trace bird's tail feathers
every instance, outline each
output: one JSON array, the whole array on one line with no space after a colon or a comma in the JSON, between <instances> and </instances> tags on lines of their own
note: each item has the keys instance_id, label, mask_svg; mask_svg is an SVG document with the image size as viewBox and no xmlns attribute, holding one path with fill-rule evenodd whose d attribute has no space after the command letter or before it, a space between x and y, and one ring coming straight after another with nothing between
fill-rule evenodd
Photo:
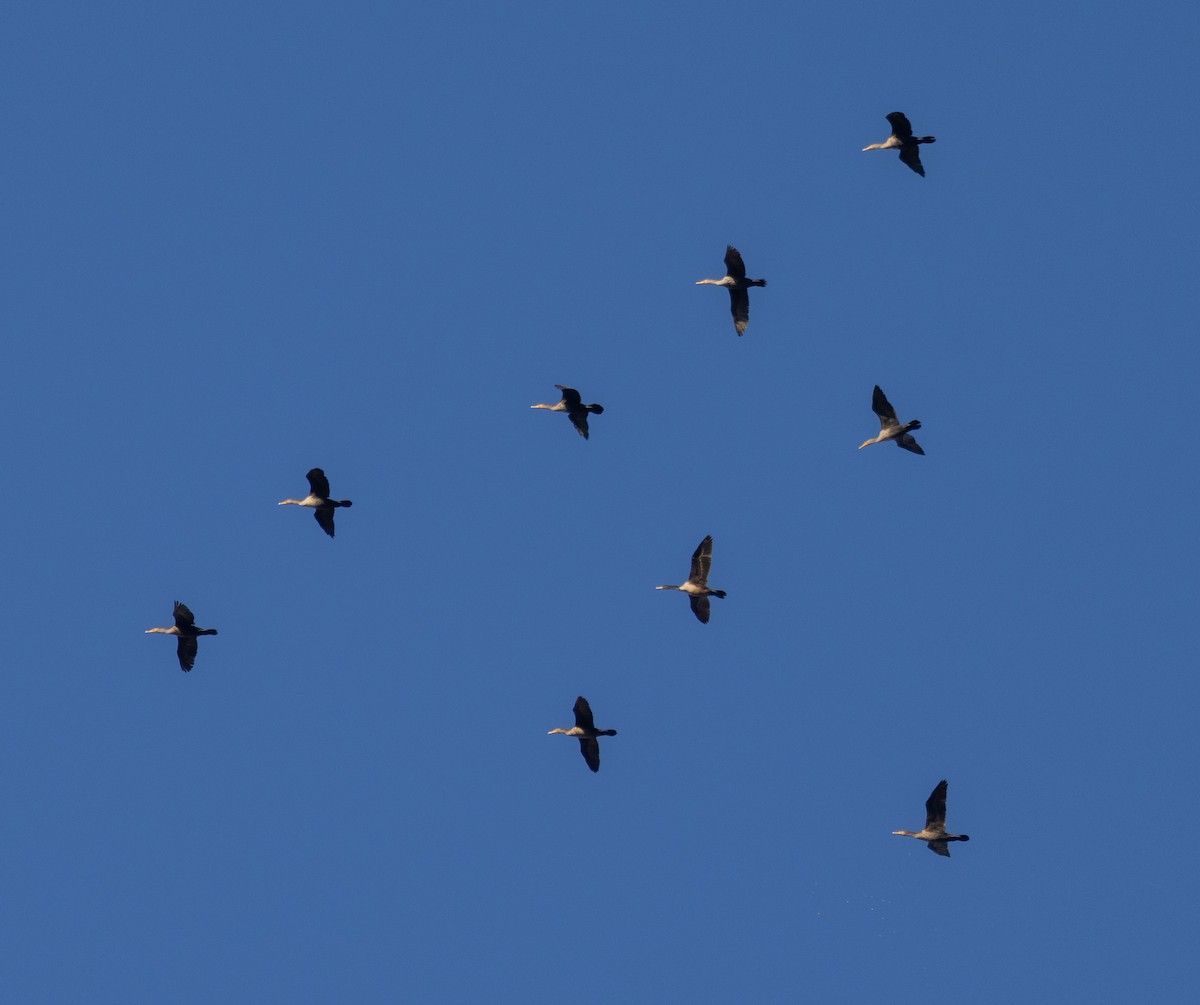
<instances>
[{"instance_id":1,"label":"bird's tail feathers","mask_svg":"<svg viewBox=\"0 0 1200 1005\"><path fill-rule=\"evenodd\" d=\"M936 142L936 137L932 136L917 137L915 141L919 144L931 144Z\"/></svg>"},{"instance_id":2,"label":"bird's tail feathers","mask_svg":"<svg viewBox=\"0 0 1200 1005\"><path fill-rule=\"evenodd\" d=\"M597 415L604 413L604 406L594 403L586 406L588 411Z\"/></svg>"},{"instance_id":3,"label":"bird's tail feathers","mask_svg":"<svg viewBox=\"0 0 1200 1005\"><path fill-rule=\"evenodd\" d=\"M909 421L906 425L906 431L918 430L922 428L922 423L918 420L914 419Z\"/></svg>"},{"instance_id":4,"label":"bird's tail feathers","mask_svg":"<svg viewBox=\"0 0 1200 1005\"><path fill-rule=\"evenodd\" d=\"M727 596L726 591L720 590L713 590L710 595L718 598L723 600Z\"/></svg>"},{"instance_id":5,"label":"bird's tail feathers","mask_svg":"<svg viewBox=\"0 0 1200 1005\"><path fill-rule=\"evenodd\" d=\"M747 279L747 286L753 286L764 287L767 285L767 281L764 279Z\"/></svg>"},{"instance_id":6,"label":"bird's tail feathers","mask_svg":"<svg viewBox=\"0 0 1200 1005\"><path fill-rule=\"evenodd\" d=\"M352 506L353 504L351 500L344 500L335 503L335 505L339 507L348 508Z\"/></svg>"}]
</instances>

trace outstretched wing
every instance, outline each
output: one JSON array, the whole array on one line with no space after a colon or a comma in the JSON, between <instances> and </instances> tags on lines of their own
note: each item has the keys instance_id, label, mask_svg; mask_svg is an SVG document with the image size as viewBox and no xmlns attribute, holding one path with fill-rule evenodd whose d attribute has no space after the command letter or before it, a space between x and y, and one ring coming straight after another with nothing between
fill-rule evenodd
<instances>
[{"instance_id":1,"label":"outstretched wing","mask_svg":"<svg viewBox=\"0 0 1200 1005\"><path fill-rule=\"evenodd\" d=\"M918 174L923 177L925 176L925 170L920 160L919 151L919 146L915 144L901 147L899 154L900 160Z\"/></svg>"},{"instance_id":2,"label":"outstretched wing","mask_svg":"<svg viewBox=\"0 0 1200 1005\"><path fill-rule=\"evenodd\" d=\"M744 280L746 276L746 268L743 260L737 249L732 246L727 246L727 248L724 259L728 275L737 280Z\"/></svg>"},{"instance_id":3,"label":"outstretched wing","mask_svg":"<svg viewBox=\"0 0 1200 1005\"><path fill-rule=\"evenodd\" d=\"M699 586L706 586L711 565L713 536L708 535L698 545L692 556L689 580Z\"/></svg>"},{"instance_id":4,"label":"outstretched wing","mask_svg":"<svg viewBox=\"0 0 1200 1005\"><path fill-rule=\"evenodd\" d=\"M177 654L181 670L189 673L193 668L198 651L198 644L196 638L187 636L180 636L177 645Z\"/></svg>"},{"instance_id":5,"label":"outstretched wing","mask_svg":"<svg viewBox=\"0 0 1200 1005\"><path fill-rule=\"evenodd\" d=\"M580 739L580 744L581 752L591 771L598 772L600 767L600 754L598 741L594 738L586 737Z\"/></svg>"},{"instance_id":6,"label":"outstretched wing","mask_svg":"<svg viewBox=\"0 0 1200 1005\"><path fill-rule=\"evenodd\" d=\"M879 386L875 385L873 393L872 408L881 421L881 429L886 430L899 424L894 409Z\"/></svg>"},{"instance_id":7,"label":"outstretched wing","mask_svg":"<svg viewBox=\"0 0 1200 1005\"><path fill-rule=\"evenodd\" d=\"M568 417L577 431L585 440L589 438L588 413L585 409L580 408L568 411Z\"/></svg>"},{"instance_id":8,"label":"outstretched wing","mask_svg":"<svg viewBox=\"0 0 1200 1005\"><path fill-rule=\"evenodd\" d=\"M904 140L912 137L913 131L910 123L904 113L898 112L892 112L887 115L886 118L892 128L893 135L900 139Z\"/></svg>"},{"instance_id":9,"label":"outstretched wing","mask_svg":"<svg viewBox=\"0 0 1200 1005\"><path fill-rule=\"evenodd\" d=\"M948 849L948 843L944 840L935 840L927 842L927 847L934 853L944 857L950 857L950 853Z\"/></svg>"},{"instance_id":10,"label":"outstretched wing","mask_svg":"<svg viewBox=\"0 0 1200 1005\"><path fill-rule=\"evenodd\" d=\"M335 536L334 516L334 512L333 508L320 507L314 510L314 517L320 526L331 538Z\"/></svg>"},{"instance_id":11,"label":"outstretched wing","mask_svg":"<svg viewBox=\"0 0 1200 1005\"><path fill-rule=\"evenodd\" d=\"M575 717L576 726L591 732L594 728L593 715L588 702L584 697L578 696L573 709Z\"/></svg>"},{"instance_id":12,"label":"outstretched wing","mask_svg":"<svg viewBox=\"0 0 1200 1005\"><path fill-rule=\"evenodd\" d=\"M581 405L581 394L575 389L561 385L555 385L558 389L562 391L562 402L571 408Z\"/></svg>"},{"instance_id":13,"label":"outstretched wing","mask_svg":"<svg viewBox=\"0 0 1200 1005\"><path fill-rule=\"evenodd\" d=\"M748 328L749 308L748 290L740 287L732 286L728 288L731 299L731 311L738 336L742 336Z\"/></svg>"},{"instance_id":14,"label":"outstretched wing","mask_svg":"<svg viewBox=\"0 0 1200 1005\"><path fill-rule=\"evenodd\" d=\"M942 780L935 788L926 802L927 817L926 822L926 829L944 829L946 814L946 800L948 785L947 780Z\"/></svg>"},{"instance_id":15,"label":"outstretched wing","mask_svg":"<svg viewBox=\"0 0 1200 1005\"><path fill-rule=\"evenodd\" d=\"M925 455L924 451L910 433L905 433L895 439L896 444L900 447L920 455Z\"/></svg>"},{"instance_id":16,"label":"outstretched wing","mask_svg":"<svg viewBox=\"0 0 1200 1005\"><path fill-rule=\"evenodd\" d=\"M311 494L323 499L328 499L330 495L330 487L329 482L321 468L313 468L308 472L306 476L310 486Z\"/></svg>"},{"instance_id":17,"label":"outstretched wing","mask_svg":"<svg viewBox=\"0 0 1200 1005\"><path fill-rule=\"evenodd\" d=\"M185 630L194 626L194 615L186 605L180 602L176 601L173 609L175 625L178 629ZM189 665L186 669L190 669Z\"/></svg>"},{"instance_id":18,"label":"outstretched wing","mask_svg":"<svg viewBox=\"0 0 1200 1005\"><path fill-rule=\"evenodd\" d=\"M706 624L709 622L711 605L707 595L690 595L689 598L692 611L700 622Z\"/></svg>"}]
</instances>

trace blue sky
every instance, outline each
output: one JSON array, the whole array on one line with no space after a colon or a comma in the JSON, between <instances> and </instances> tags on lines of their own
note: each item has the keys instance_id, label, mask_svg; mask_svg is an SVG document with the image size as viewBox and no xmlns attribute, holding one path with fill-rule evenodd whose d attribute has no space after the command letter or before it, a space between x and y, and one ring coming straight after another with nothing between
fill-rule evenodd
<instances>
[{"instance_id":1,"label":"blue sky","mask_svg":"<svg viewBox=\"0 0 1200 1005\"><path fill-rule=\"evenodd\" d=\"M1197 477L1189 438L1196 353L1195 7L1122 5L794 4L417 5L17 4L3 11L5 328L0 369L10 503L4 596L8 653L0 686L5 998L23 1002L766 1001L1185 1001L1196 984L1194 903ZM702 536L715 536L712 585L728 592L706 628L657 583L680 582ZM949 826L973 837L946 861L890 831L921 826L926 795L949 778ZM726 292L693 285L721 273L726 243L770 286L752 292L749 334L734 336ZM307 513L275 503L302 494L314 465L353 503L331 542ZM879 430L869 402L876 382L920 432L927 457L858 444ZM178 598L208 627L193 674L179 673L172 641L148 635ZM889 153L860 153L886 137L893 109L936 138L921 180ZM602 740L603 770L593 777L561 727L580 693L618 737ZM562 416L529 410L563 383L605 406L585 444Z\"/></svg>"}]
</instances>

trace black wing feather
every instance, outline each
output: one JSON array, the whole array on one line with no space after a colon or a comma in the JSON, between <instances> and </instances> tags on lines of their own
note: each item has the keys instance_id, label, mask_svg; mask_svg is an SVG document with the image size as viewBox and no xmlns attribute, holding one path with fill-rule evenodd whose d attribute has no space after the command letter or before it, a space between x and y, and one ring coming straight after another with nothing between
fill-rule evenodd
<instances>
[{"instance_id":1,"label":"black wing feather","mask_svg":"<svg viewBox=\"0 0 1200 1005\"><path fill-rule=\"evenodd\" d=\"M741 336L745 333L748 327L749 313L749 301L747 289L739 287L728 287L731 300L731 312L737 334Z\"/></svg>"},{"instance_id":2,"label":"black wing feather","mask_svg":"<svg viewBox=\"0 0 1200 1005\"><path fill-rule=\"evenodd\" d=\"M885 429L898 424L895 410L888 400L880 387L876 385L873 392L872 409L880 419L882 428Z\"/></svg>"},{"instance_id":3,"label":"black wing feather","mask_svg":"<svg viewBox=\"0 0 1200 1005\"><path fill-rule=\"evenodd\" d=\"M318 468L313 468L306 475L310 485L311 494L323 499L328 499L330 495L330 487L329 482L322 469Z\"/></svg>"},{"instance_id":4,"label":"black wing feather","mask_svg":"<svg viewBox=\"0 0 1200 1005\"><path fill-rule=\"evenodd\" d=\"M594 730L594 725L593 714L587 701L584 697L578 696L573 709L575 717L576 726L589 731Z\"/></svg>"},{"instance_id":5,"label":"black wing feather","mask_svg":"<svg viewBox=\"0 0 1200 1005\"><path fill-rule=\"evenodd\" d=\"M589 438L588 415L587 409L579 408L568 412L568 417L577 431L585 440Z\"/></svg>"},{"instance_id":6,"label":"black wing feather","mask_svg":"<svg viewBox=\"0 0 1200 1005\"><path fill-rule=\"evenodd\" d=\"M900 160L920 176L925 177L925 170L920 160L919 150L919 146L914 144L910 146L905 146L900 149L899 156Z\"/></svg>"},{"instance_id":7,"label":"black wing feather","mask_svg":"<svg viewBox=\"0 0 1200 1005\"><path fill-rule=\"evenodd\" d=\"M699 586L706 586L711 566L713 536L708 535L700 543L694 552L692 557L689 580Z\"/></svg>"},{"instance_id":8,"label":"black wing feather","mask_svg":"<svg viewBox=\"0 0 1200 1005\"><path fill-rule=\"evenodd\" d=\"M319 525L331 538L335 536L334 516L334 512L333 508L320 507L314 510L314 518Z\"/></svg>"},{"instance_id":9,"label":"black wing feather","mask_svg":"<svg viewBox=\"0 0 1200 1005\"><path fill-rule=\"evenodd\" d=\"M912 137L913 131L910 123L904 113L898 112L893 112L885 116L892 128L893 135L901 139L907 139Z\"/></svg>"},{"instance_id":10,"label":"black wing feather","mask_svg":"<svg viewBox=\"0 0 1200 1005\"><path fill-rule=\"evenodd\" d=\"M926 803L927 816L926 821L926 828L928 829L944 827L946 815L946 799L948 784L946 780L942 780L934 789Z\"/></svg>"},{"instance_id":11,"label":"black wing feather","mask_svg":"<svg viewBox=\"0 0 1200 1005\"><path fill-rule=\"evenodd\" d=\"M587 763L592 772L598 772L600 767L600 754L598 741L594 738L588 737L580 738L580 746L582 755Z\"/></svg>"},{"instance_id":12,"label":"black wing feather","mask_svg":"<svg viewBox=\"0 0 1200 1005\"><path fill-rule=\"evenodd\" d=\"M176 601L173 608L175 626L182 630L190 628L194 625L194 615L186 605L180 602Z\"/></svg>"},{"instance_id":13,"label":"black wing feather","mask_svg":"<svg viewBox=\"0 0 1200 1005\"><path fill-rule=\"evenodd\" d=\"M728 275L737 280L744 280L746 276L746 269L742 257L737 249L728 245L724 259Z\"/></svg>"},{"instance_id":14,"label":"black wing feather","mask_svg":"<svg viewBox=\"0 0 1200 1005\"><path fill-rule=\"evenodd\" d=\"M198 651L198 644L196 638L188 636L180 636L177 645L177 654L181 670L189 673L193 668Z\"/></svg>"}]
</instances>

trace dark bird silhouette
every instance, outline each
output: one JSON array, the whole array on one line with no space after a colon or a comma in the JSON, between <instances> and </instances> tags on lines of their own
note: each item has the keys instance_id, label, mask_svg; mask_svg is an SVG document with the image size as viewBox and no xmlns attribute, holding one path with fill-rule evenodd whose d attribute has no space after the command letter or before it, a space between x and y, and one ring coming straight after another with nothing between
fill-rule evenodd
<instances>
[{"instance_id":1,"label":"dark bird silhouette","mask_svg":"<svg viewBox=\"0 0 1200 1005\"><path fill-rule=\"evenodd\" d=\"M913 419L901 425L898 420L894 409L879 386L875 385L873 393L872 408L880 420L881 430L877 436L860 444L859 450L866 446L891 440L901 447L917 454L924 455L924 451L910 434L911 430L921 429L921 421Z\"/></svg>"},{"instance_id":2,"label":"dark bird silhouette","mask_svg":"<svg viewBox=\"0 0 1200 1005\"><path fill-rule=\"evenodd\" d=\"M178 636L177 654L181 670L188 672L192 671L198 651L197 637L204 635L218 635L217 629L202 629L195 627L193 614L185 604L175 601L173 611L175 625L166 628L158 627L146 630L147 634L157 633Z\"/></svg>"},{"instance_id":3,"label":"dark bird silhouette","mask_svg":"<svg viewBox=\"0 0 1200 1005\"><path fill-rule=\"evenodd\" d=\"M732 246L727 246L724 260L728 274L720 279L705 279L698 281L696 285L714 285L728 288L731 299L731 311L737 336L741 336L748 330L749 310L748 288L754 286L767 286L766 279L746 279L746 266L738 250Z\"/></svg>"},{"instance_id":4,"label":"dark bird silhouette","mask_svg":"<svg viewBox=\"0 0 1200 1005\"><path fill-rule=\"evenodd\" d=\"M313 468L306 475L310 488L310 494L303 499L285 499L277 505L296 505L313 509L316 521L331 538L335 536L334 517L334 509L341 507L349 508L353 505L351 500L335 500L330 498L330 484L322 469Z\"/></svg>"},{"instance_id":5,"label":"dark bird silhouette","mask_svg":"<svg viewBox=\"0 0 1200 1005\"><path fill-rule=\"evenodd\" d=\"M570 420L578 432L585 440L589 438L588 417L589 412L598 415L603 413L604 409L602 405L594 403L586 405L582 403L580 393L575 389L561 385L554 386L563 392L561 401L551 404L536 404L529 406L534 409L544 409L556 412L566 412Z\"/></svg>"},{"instance_id":6,"label":"dark bird silhouette","mask_svg":"<svg viewBox=\"0 0 1200 1005\"><path fill-rule=\"evenodd\" d=\"M592 772L598 772L600 767L600 753L597 738L601 736L616 736L618 731L611 729L599 730L595 728L591 709L586 699L581 696L576 701L573 708L575 719L575 726L569 729L557 728L550 730L547 735L560 734L577 737L580 743L581 753Z\"/></svg>"},{"instance_id":7,"label":"dark bird silhouette","mask_svg":"<svg viewBox=\"0 0 1200 1005\"><path fill-rule=\"evenodd\" d=\"M689 578L682 585L660 585L655 589L664 590L678 590L688 594L692 611L700 622L708 624L710 616L710 603L708 597L713 596L723 599L727 596L725 591L711 589L706 585L712 558L712 535L704 538L693 553Z\"/></svg>"},{"instance_id":8,"label":"dark bird silhouette","mask_svg":"<svg viewBox=\"0 0 1200 1005\"><path fill-rule=\"evenodd\" d=\"M950 857L947 843L951 841L969 841L969 835L957 835L947 833L945 828L946 810L946 802L948 783L943 779L935 788L926 802L927 816L925 826L919 833L903 830L891 832L895 835L908 836L925 841L930 850L941 856Z\"/></svg>"},{"instance_id":9,"label":"dark bird silhouette","mask_svg":"<svg viewBox=\"0 0 1200 1005\"><path fill-rule=\"evenodd\" d=\"M900 112L893 112L885 116L892 127L892 133L887 140L879 144L873 144L863 148L864 151L898 149L900 160L918 174L924 177L925 171L920 161L919 144L931 144L937 141L934 136L914 137L911 125L905 115Z\"/></svg>"}]
</instances>

